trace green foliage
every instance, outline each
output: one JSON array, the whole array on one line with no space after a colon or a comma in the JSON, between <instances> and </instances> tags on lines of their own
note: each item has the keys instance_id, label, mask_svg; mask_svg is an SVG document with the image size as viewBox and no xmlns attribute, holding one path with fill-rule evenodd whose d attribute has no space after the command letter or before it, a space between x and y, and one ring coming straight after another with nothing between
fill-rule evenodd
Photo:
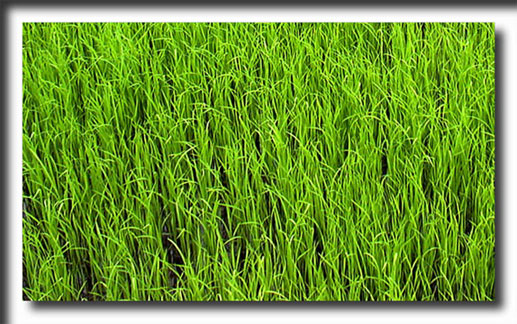
<instances>
[{"instance_id":1,"label":"green foliage","mask_svg":"<svg viewBox=\"0 0 517 324\"><path fill-rule=\"evenodd\" d=\"M494 301L495 262L494 195L495 165L494 24L458 24L335 24L153 23L59 24L25 23L23 29L23 174L24 210L23 232L24 296L31 300L442 300Z\"/></svg>"}]
</instances>

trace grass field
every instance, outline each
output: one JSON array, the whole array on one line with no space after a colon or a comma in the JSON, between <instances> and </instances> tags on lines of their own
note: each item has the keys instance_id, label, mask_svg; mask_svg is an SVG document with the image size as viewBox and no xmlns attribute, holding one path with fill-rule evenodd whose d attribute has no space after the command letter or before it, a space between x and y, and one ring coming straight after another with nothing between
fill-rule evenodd
<instances>
[{"instance_id":1,"label":"grass field","mask_svg":"<svg viewBox=\"0 0 517 324\"><path fill-rule=\"evenodd\" d=\"M57 24L25 23L23 29L23 232L24 298L30 300L261 300L354 300L491 301L495 299L495 165L494 23L458 24L187 24L165 23Z\"/></svg>"}]
</instances>

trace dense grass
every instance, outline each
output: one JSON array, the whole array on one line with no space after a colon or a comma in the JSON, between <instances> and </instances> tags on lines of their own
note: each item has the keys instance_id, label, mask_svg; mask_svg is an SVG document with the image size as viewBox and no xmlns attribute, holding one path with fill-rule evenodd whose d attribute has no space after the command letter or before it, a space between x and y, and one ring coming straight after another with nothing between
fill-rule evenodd
<instances>
[{"instance_id":1,"label":"dense grass","mask_svg":"<svg viewBox=\"0 0 517 324\"><path fill-rule=\"evenodd\" d=\"M494 160L495 150L494 24L50 24L26 23L23 29L23 180L24 202L23 235L24 297L31 300L461 300L489 301L495 298Z\"/></svg>"}]
</instances>

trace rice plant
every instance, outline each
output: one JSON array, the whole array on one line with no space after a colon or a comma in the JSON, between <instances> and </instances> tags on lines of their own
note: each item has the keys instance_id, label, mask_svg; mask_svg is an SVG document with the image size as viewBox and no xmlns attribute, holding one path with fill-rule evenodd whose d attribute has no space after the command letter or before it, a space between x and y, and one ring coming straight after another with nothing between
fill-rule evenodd
<instances>
[{"instance_id":1,"label":"rice plant","mask_svg":"<svg viewBox=\"0 0 517 324\"><path fill-rule=\"evenodd\" d=\"M25 23L23 27L23 298L38 301L90 300L95 301L146 300L169 301L369 301L491 301L495 299L494 157L495 143L494 23Z\"/></svg>"}]
</instances>

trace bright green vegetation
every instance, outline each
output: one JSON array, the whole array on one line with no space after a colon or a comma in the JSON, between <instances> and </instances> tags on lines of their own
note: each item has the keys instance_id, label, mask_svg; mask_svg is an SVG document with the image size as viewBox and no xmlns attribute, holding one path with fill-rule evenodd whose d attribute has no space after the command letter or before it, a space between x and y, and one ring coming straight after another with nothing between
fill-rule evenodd
<instances>
[{"instance_id":1,"label":"bright green vegetation","mask_svg":"<svg viewBox=\"0 0 517 324\"><path fill-rule=\"evenodd\" d=\"M495 141L494 24L48 24L28 23L23 28L23 169L24 211L23 232L24 296L31 300L463 300L486 301L495 300L495 186Z\"/></svg>"}]
</instances>

